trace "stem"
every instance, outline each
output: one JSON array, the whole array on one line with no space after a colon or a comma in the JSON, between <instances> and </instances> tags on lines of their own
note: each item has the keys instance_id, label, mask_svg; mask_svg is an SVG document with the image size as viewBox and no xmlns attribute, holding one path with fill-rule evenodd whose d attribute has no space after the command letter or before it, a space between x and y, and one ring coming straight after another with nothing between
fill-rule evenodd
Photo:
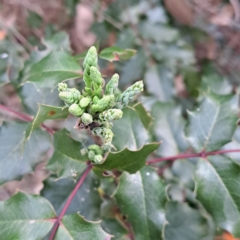
<instances>
[{"instance_id":1,"label":"stem","mask_svg":"<svg viewBox=\"0 0 240 240\"><path fill-rule=\"evenodd\" d=\"M199 157L206 158L207 156L214 155L219 155L223 154L228 153L240 152L240 149L234 149L230 150L221 150L209 152L205 152L203 151L199 153L193 154L181 154L174 156L167 157L163 158L158 158L151 160L146 163L148 166L148 164L152 164L160 162L176 160L178 159L193 158Z\"/></svg>"},{"instance_id":2,"label":"stem","mask_svg":"<svg viewBox=\"0 0 240 240\"><path fill-rule=\"evenodd\" d=\"M4 105L0 104L0 110L2 110L6 112L7 113L13 114L17 119L22 120L27 122L31 122L33 121L33 117L29 115L22 113L16 111ZM46 124L41 124L41 125L49 134L53 135L54 133L54 131L50 128L45 125Z\"/></svg>"},{"instance_id":3,"label":"stem","mask_svg":"<svg viewBox=\"0 0 240 240\"><path fill-rule=\"evenodd\" d=\"M71 193L64 206L60 214L57 218L56 222L50 236L49 240L53 240L60 224L62 218L66 212L68 208L74 197L78 191L82 184L92 168L92 165L88 163L88 165L84 172L83 173L75 187Z\"/></svg>"}]
</instances>

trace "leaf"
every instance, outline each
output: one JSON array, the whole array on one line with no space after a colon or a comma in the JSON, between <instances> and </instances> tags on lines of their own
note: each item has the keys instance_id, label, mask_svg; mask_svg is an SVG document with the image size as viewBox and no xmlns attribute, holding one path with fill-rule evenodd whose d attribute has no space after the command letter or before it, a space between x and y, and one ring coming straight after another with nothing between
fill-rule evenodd
<instances>
[{"instance_id":1,"label":"leaf","mask_svg":"<svg viewBox=\"0 0 240 240\"><path fill-rule=\"evenodd\" d=\"M82 156L80 153L81 147L81 143L78 142L74 140L69 136L67 131L65 129L54 134L54 148L55 150L46 168L52 171L60 178L73 177L75 178L79 176L85 168L87 159L86 156Z\"/></svg>"},{"instance_id":2,"label":"leaf","mask_svg":"<svg viewBox=\"0 0 240 240\"><path fill-rule=\"evenodd\" d=\"M44 154L49 150L50 146L50 141L49 134L39 129L34 132L31 139L25 145L23 150L23 145L25 133L24 132L29 125L25 123L9 123L11 124L1 126L0 137L0 184L9 181L21 178L24 175L33 171L33 168L40 162L45 160Z\"/></svg>"},{"instance_id":3,"label":"leaf","mask_svg":"<svg viewBox=\"0 0 240 240\"><path fill-rule=\"evenodd\" d=\"M195 174L196 190L197 197L205 208L213 217L217 225L231 233L236 237L240 237L240 207L239 203L240 201L240 166L227 157L222 155L216 156L208 156L207 159L199 159Z\"/></svg>"},{"instance_id":4,"label":"leaf","mask_svg":"<svg viewBox=\"0 0 240 240\"><path fill-rule=\"evenodd\" d=\"M92 222L86 221L83 217L76 213L77 214L67 215L62 218L62 222L63 226L61 226L58 230L56 235L55 240L88 240L92 239L97 240L110 240L112 236L107 233L103 231L100 225L100 222Z\"/></svg>"},{"instance_id":5,"label":"leaf","mask_svg":"<svg viewBox=\"0 0 240 240\"><path fill-rule=\"evenodd\" d=\"M31 135L34 130L35 129L41 125L45 120L54 120L58 119L65 118L69 115L68 108L66 107L57 107L45 105L41 105L40 103L38 110L38 111L33 121L28 128L26 132L26 139L29 140Z\"/></svg>"},{"instance_id":6,"label":"leaf","mask_svg":"<svg viewBox=\"0 0 240 240\"><path fill-rule=\"evenodd\" d=\"M91 171L86 178L80 188L77 192L70 205L66 213L66 214L70 214L78 212L86 219L91 221L100 220L99 211L100 205L102 201L99 196L98 189L100 184L99 180L95 174ZM57 213L59 214L67 200L70 194L73 190L76 184L74 180L69 178L61 179L57 181L55 178L50 178L45 182L43 191L42 189L41 195L50 201Z\"/></svg>"},{"instance_id":7,"label":"leaf","mask_svg":"<svg viewBox=\"0 0 240 240\"><path fill-rule=\"evenodd\" d=\"M73 57L72 57L64 51L54 51L56 52L52 52L41 60L32 66L25 80L26 82L30 82L34 83L40 88L46 87L54 89L57 85L60 82L72 79L80 78L82 76L81 71L79 64L75 61Z\"/></svg>"},{"instance_id":8,"label":"leaf","mask_svg":"<svg viewBox=\"0 0 240 240\"><path fill-rule=\"evenodd\" d=\"M138 113L143 124L146 129L148 129L151 124L153 120L153 119L150 115L146 110L142 104L143 103L138 103L132 107L134 107L134 108Z\"/></svg>"},{"instance_id":9,"label":"leaf","mask_svg":"<svg viewBox=\"0 0 240 240\"><path fill-rule=\"evenodd\" d=\"M95 165L96 170L97 169L110 170L118 169L116 170L126 171L130 173L134 173L144 166L145 166L147 156L159 147L160 143L152 143L144 145L141 149L140 149L136 151L132 151L128 149L125 149L119 152L114 153L110 152L107 156L106 160L100 165Z\"/></svg>"},{"instance_id":10,"label":"leaf","mask_svg":"<svg viewBox=\"0 0 240 240\"><path fill-rule=\"evenodd\" d=\"M155 171L152 167L145 167L135 174L123 173L119 180L119 184L116 192L114 196L116 198L118 206L120 207L122 213L127 217L127 221L131 224L135 237L133 238L136 240L144 240L161 239L162 226L164 222L165 218L164 214L165 192L165 187L163 183Z\"/></svg>"},{"instance_id":11,"label":"leaf","mask_svg":"<svg viewBox=\"0 0 240 240\"><path fill-rule=\"evenodd\" d=\"M165 156L163 157L169 156L176 155L180 152L184 151L188 148L188 144L184 137L184 133L183 129L184 129L185 122L181 115L181 111L180 107L176 106L175 104L169 103L158 102L153 105L152 109L151 114L154 119L153 126L152 125L154 140L157 141L162 141L161 147L157 151L158 155Z\"/></svg>"},{"instance_id":12,"label":"leaf","mask_svg":"<svg viewBox=\"0 0 240 240\"><path fill-rule=\"evenodd\" d=\"M169 202L166 206L166 219L167 221L164 227L163 234L165 240L173 240L171 239L178 240L198 240L200 239L209 240L213 239L214 233L208 226L207 220L203 218L198 210L190 208L186 203L174 202Z\"/></svg>"},{"instance_id":13,"label":"leaf","mask_svg":"<svg viewBox=\"0 0 240 240\"><path fill-rule=\"evenodd\" d=\"M54 210L48 201L43 198L39 196L33 196L19 192L8 200L4 202L0 202L0 213L1 217L0 222L0 236L4 238L4 240L11 240L15 239L22 240L38 240L43 239L51 229L54 223L54 219L56 216Z\"/></svg>"},{"instance_id":14,"label":"leaf","mask_svg":"<svg viewBox=\"0 0 240 240\"><path fill-rule=\"evenodd\" d=\"M142 122L140 117L138 113L135 109L128 107L123 109L123 116L120 120L116 121L114 121L113 132L114 133L113 144L116 148L118 150L122 150L126 148L130 149L131 150L137 150L143 146L149 140L149 136L147 131Z\"/></svg>"},{"instance_id":15,"label":"leaf","mask_svg":"<svg viewBox=\"0 0 240 240\"><path fill-rule=\"evenodd\" d=\"M213 94L207 96L201 104L199 108L194 112L188 112L189 118L189 123L185 130L187 139L193 148L197 151L205 151L207 152L216 150L221 148L225 144L231 141L232 136L236 128L236 123L238 118L237 113L238 113L237 106L237 98L230 96L220 96Z\"/></svg>"},{"instance_id":16,"label":"leaf","mask_svg":"<svg viewBox=\"0 0 240 240\"><path fill-rule=\"evenodd\" d=\"M110 62L115 61L127 60L134 56L136 54L136 50L132 49L123 49L116 46L111 46L113 47L109 47L102 50L99 55L100 58L110 61Z\"/></svg>"}]
</instances>

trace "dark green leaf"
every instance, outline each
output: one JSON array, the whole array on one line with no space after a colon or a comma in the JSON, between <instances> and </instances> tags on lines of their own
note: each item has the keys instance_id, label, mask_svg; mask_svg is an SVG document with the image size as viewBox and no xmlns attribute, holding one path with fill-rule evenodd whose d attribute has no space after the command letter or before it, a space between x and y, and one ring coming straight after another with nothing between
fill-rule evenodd
<instances>
[{"instance_id":1,"label":"dark green leaf","mask_svg":"<svg viewBox=\"0 0 240 240\"><path fill-rule=\"evenodd\" d=\"M82 76L81 71L81 69L78 63L69 55L64 51L57 51L51 53L45 57L43 59L32 66L26 78L26 81L34 83L40 88L46 87L54 89L57 85L60 82L72 79L80 78Z\"/></svg>"},{"instance_id":2,"label":"dark green leaf","mask_svg":"<svg viewBox=\"0 0 240 240\"><path fill-rule=\"evenodd\" d=\"M112 47L106 48L104 49L100 52L99 57L107 60L113 62L111 61L127 60L134 56L136 54L136 50L130 49L123 49L116 46L114 46Z\"/></svg>"},{"instance_id":3,"label":"dark green leaf","mask_svg":"<svg viewBox=\"0 0 240 240\"><path fill-rule=\"evenodd\" d=\"M85 156L80 155L80 151L82 147L80 143L74 140L69 136L67 130L63 130L54 134L54 147L55 151L54 151L53 155L49 161L47 168L52 171L60 178L73 177L75 178L81 174L84 169L85 169L86 165L85 161L87 160Z\"/></svg>"},{"instance_id":4,"label":"dark green leaf","mask_svg":"<svg viewBox=\"0 0 240 240\"><path fill-rule=\"evenodd\" d=\"M165 218L164 214L165 192L165 187L164 185L155 171L152 167L145 167L135 174L123 173L120 179L119 183L115 196L117 203L121 210L121 213L127 217L127 221L131 224L135 237L134 240L146 240L161 239L161 234L162 228Z\"/></svg>"},{"instance_id":5,"label":"dark green leaf","mask_svg":"<svg viewBox=\"0 0 240 240\"><path fill-rule=\"evenodd\" d=\"M29 195L19 192L11 198L4 202L0 202L0 216L1 214L0 223L0 235L2 239L7 240L40 240L44 238L51 229L54 223L54 219L56 215L54 210L48 201L43 198L39 196L33 196Z\"/></svg>"},{"instance_id":6,"label":"dark green leaf","mask_svg":"<svg viewBox=\"0 0 240 240\"><path fill-rule=\"evenodd\" d=\"M49 150L50 146L50 141L49 134L39 129L35 131L32 135L31 139L25 145L23 150L23 146L25 131L29 124L23 123L12 123L7 125L2 125L0 133L0 183L12 180L21 178L24 174L32 172L36 164L40 162L45 160L44 154Z\"/></svg>"},{"instance_id":7,"label":"dark green leaf","mask_svg":"<svg viewBox=\"0 0 240 240\"><path fill-rule=\"evenodd\" d=\"M128 149L125 149L119 152L115 153L111 152L108 154L106 159L103 164L94 166L98 169L109 170L118 169L116 170L126 171L130 173L134 173L144 166L145 166L147 156L158 148L160 143L150 143L152 144L147 144L145 145L140 149L136 151L132 151Z\"/></svg>"},{"instance_id":8,"label":"dark green leaf","mask_svg":"<svg viewBox=\"0 0 240 240\"><path fill-rule=\"evenodd\" d=\"M168 202L166 208L166 218L167 222L164 227L164 239L167 240L198 240L202 239L207 240L212 240L214 232L208 227L207 220L203 218L198 210L190 208L186 203L172 202Z\"/></svg>"},{"instance_id":9,"label":"dark green leaf","mask_svg":"<svg viewBox=\"0 0 240 240\"><path fill-rule=\"evenodd\" d=\"M189 123L186 129L186 135L189 142L196 151L212 151L220 149L223 145L231 141L234 132L236 128L236 123L238 118L237 113L237 98L230 96L220 96L212 94L207 96L201 104L199 108L194 112L189 112Z\"/></svg>"},{"instance_id":10,"label":"dark green leaf","mask_svg":"<svg viewBox=\"0 0 240 240\"><path fill-rule=\"evenodd\" d=\"M61 108L63 107L57 107L45 105L39 105L38 111L33 121L28 128L26 132L26 139L29 140L31 135L34 130L35 129L41 125L45 120L53 120L65 118L68 116L69 112L67 107Z\"/></svg>"},{"instance_id":11,"label":"dark green leaf","mask_svg":"<svg viewBox=\"0 0 240 240\"><path fill-rule=\"evenodd\" d=\"M206 159L199 159L195 175L197 197L205 208L213 217L218 226L228 231L237 237L240 237L240 204L239 206L240 198L240 166L227 157L218 155L220 156L210 156Z\"/></svg>"}]
</instances>

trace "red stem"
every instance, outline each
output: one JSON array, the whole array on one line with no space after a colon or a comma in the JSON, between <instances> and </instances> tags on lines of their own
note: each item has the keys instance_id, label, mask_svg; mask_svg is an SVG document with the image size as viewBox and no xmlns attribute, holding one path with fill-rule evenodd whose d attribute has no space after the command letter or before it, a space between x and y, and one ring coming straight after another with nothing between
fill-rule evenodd
<instances>
[{"instance_id":1,"label":"red stem","mask_svg":"<svg viewBox=\"0 0 240 240\"><path fill-rule=\"evenodd\" d=\"M27 122L31 122L33 121L33 117L29 115L15 111L8 107L1 104L0 105L0 110L2 110L8 113L12 113L17 119L22 120ZM54 133L54 131L50 128L43 124L40 125L50 134L53 135Z\"/></svg>"},{"instance_id":2,"label":"red stem","mask_svg":"<svg viewBox=\"0 0 240 240\"><path fill-rule=\"evenodd\" d=\"M87 167L82 175L79 180L77 184L71 193L62 210L60 214L57 218L56 222L50 236L49 240L53 240L60 224L62 218L66 212L68 208L74 197L78 191L82 184L92 168L92 165L90 164L88 164L88 167Z\"/></svg>"},{"instance_id":3,"label":"red stem","mask_svg":"<svg viewBox=\"0 0 240 240\"><path fill-rule=\"evenodd\" d=\"M233 149L231 150L223 150L208 152L204 152L204 151L199 153L193 154L181 154L174 156L167 157L163 158L158 158L151 160L146 163L148 166L148 164L152 164L160 162L176 160L178 159L193 158L199 157L206 158L207 156L214 155L218 155L228 153L240 152L240 149Z\"/></svg>"}]
</instances>

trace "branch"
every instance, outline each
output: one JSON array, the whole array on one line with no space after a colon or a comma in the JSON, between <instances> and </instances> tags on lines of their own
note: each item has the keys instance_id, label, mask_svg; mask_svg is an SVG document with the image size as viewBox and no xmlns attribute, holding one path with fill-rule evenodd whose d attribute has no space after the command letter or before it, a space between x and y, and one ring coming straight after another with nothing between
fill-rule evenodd
<instances>
[{"instance_id":1,"label":"branch","mask_svg":"<svg viewBox=\"0 0 240 240\"><path fill-rule=\"evenodd\" d=\"M78 191L82 184L92 168L92 166L89 162L88 165L84 172L83 173L75 187L71 193L62 210L59 216L58 216L52 231L50 236L49 240L53 240L60 224L62 218L66 212L68 208L74 197Z\"/></svg>"},{"instance_id":2,"label":"branch","mask_svg":"<svg viewBox=\"0 0 240 240\"><path fill-rule=\"evenodd\" d=\"M208 156L215 155L219 155L229 153L240 152L240 149L233 149L231 150L221 150L209 152L205 152L203 151L199 153L193 154L181 154L174 156L166 157L162 158L158 158L151 160L146 163L147 165L156 163L161 162L167 161L171 161L179 159L194 158L198 157L205 158Z\"/></svg>"},{"instance_id":3,"label":"branch","mask_svg":"<svg viewBox=\"0 0 240 240\"><path fill-rule=\"evenodd\" d=\"M8 114L10 115L10 114L14 115L14 117L20 120L22 120L28 122L32 122L34 118L32 116L22 113L16 111L4 105L0 104L0 111L2 110ZM49 134L53 135L54 133L54 131L50 128L45 125L46 124L41 124L41 125Z\"/></svg>"}]
</instances>

